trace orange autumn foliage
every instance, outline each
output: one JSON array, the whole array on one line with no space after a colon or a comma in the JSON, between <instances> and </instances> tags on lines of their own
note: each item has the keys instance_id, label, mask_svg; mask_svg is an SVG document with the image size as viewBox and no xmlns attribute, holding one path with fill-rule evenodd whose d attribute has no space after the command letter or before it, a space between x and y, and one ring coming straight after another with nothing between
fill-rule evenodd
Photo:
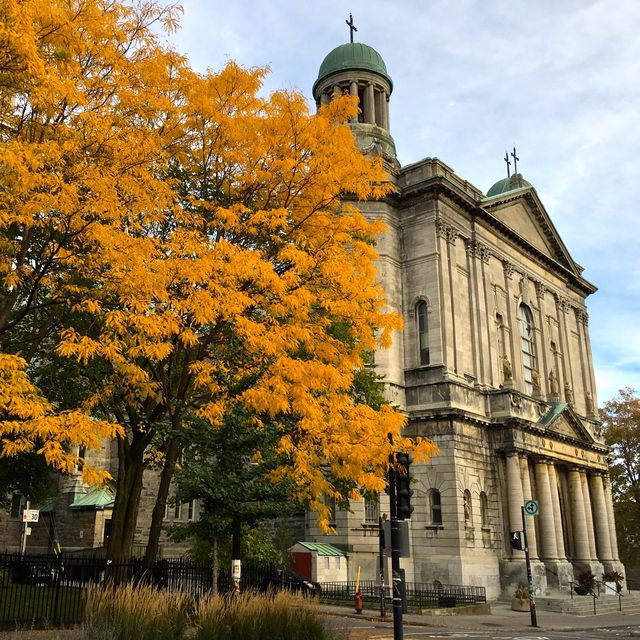
<instances>
[{"instance_id":1,"label":"orange autumn foliage","mask_svg":"<svg viewBox=\"0 0 640 640\"><path fill-rule=\"evenodd\" d=\"M96 393L77 412L58 414L26 379L24 360L6 354L0 402L23 384L21 415L5 400L0 409L10 416L0 426L6 446L25 446L37 436L58 447L49 460L62 469L71 461L63 445L89 443L87 431L96 437L117 435L129 468L144 465L144 453L152 450L159 427L177 434L186 415L197 413L214 430L234 403L250 409L258 430L266 419L281 424L280 452L288 459L273 476L294 479L300 497L322 513L321 495L341 496L324 471L368 490L381 490L391 444L426 458L435 451L430 441L403 439L404 416L387 405L378 410L356 402L349 393L355 369L363 366L363 354L388 344L401 319L385 309L384 295L376 279L374 241L384 227L367 221L356 207L343 200L381 198L389 191L381 162L366 159L356 147L347 122L356 107L349 97L335 100L313 116L301 94L282 90L264 98L260 92L265 69L244 69L230 62L220 73L195 74L180 57L159 45L150 28L159 20L173 25L175 14L150 2L132 5L96 0L6 0L0 43L1 146L0 151L0 337L40 309L40 303L64 305L68 313L55 352L88 365L97 362L108 372ZM136 505L137 478L116 497L116 513L128 499ZM91 420L86 415L96 408L113 418L113 424ZM42 415L67 422L46 428Z\"/></svg>"},{"instance_id":2,"label":"orange autumn foliage","mask_svg":"<svg viewBox=\"0 0 640 640\"><path fill-rule=\"evenodd\" d=\"M171 200L168 185L149 171L175 140L176 128L169 118L174 104L169 70L183 64L175 54L159 46L151 28L159 21L172 26L176 12L145 1L135 5L99 0L2 0L0 18L0 377L0 434L3 456L34 448L35 442L52 466L67 471L76 464L76 446L95 446L102 439L119 433L118 425L92 419L81 409L60 412L28 381L26 359L37 358L39 344L52 333L49 310L84 297L83 290L92 285L83 278L82 265L94 253L109 251L116 231L122 232L126 218L157 209ZM85 478L91 482L106 475L85 464ZM101 246L104 226L112 230L107 242ZM29 337L16 347L15 335L21 332Z\"/></svg>"}]
</instances>

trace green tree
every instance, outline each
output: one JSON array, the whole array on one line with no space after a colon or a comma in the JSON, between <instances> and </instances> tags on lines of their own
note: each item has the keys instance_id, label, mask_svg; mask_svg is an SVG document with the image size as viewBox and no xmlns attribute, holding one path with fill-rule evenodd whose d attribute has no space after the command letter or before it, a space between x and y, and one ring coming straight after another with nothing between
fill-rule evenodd
<instances>
[{"instance_id":1,"label":"green tree","mask_svg":"<svg viewBox=\"0 0 640 640\"><path fill-rule=\"evenodd\" d=\"M634 564L640 561L640 400L635 389L628 387L620 390L617 396L604 404L601 413L607 441L611 448L612 460L610 467L612 488L620 554L623 562Z\"/></svg>"}]
</instances>

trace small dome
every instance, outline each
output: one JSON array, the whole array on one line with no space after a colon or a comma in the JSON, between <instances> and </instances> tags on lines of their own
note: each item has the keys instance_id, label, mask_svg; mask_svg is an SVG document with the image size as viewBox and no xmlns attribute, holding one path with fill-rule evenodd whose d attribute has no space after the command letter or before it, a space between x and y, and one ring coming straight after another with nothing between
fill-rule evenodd
<instances>
[{"instance_id":1,"label":"small dome","mask_svg":"<svg viewBox=\"0 0 640 640\"><path fill-rule=\"evenodd\" d=\"M495 183L488 191L486 197L489 198L522 188L533 187L529 182L523 179L521 174L515 174L509 178L505 178Z\"/></svg>"},{"instance_id":2,"label":"small dome","mask_svg":"<svg viewBox=\"0 0 640 640\"><path fill-rule=\"evenodd\" d=\"M347 43L337 47L326 56L320 67L317 79L313 88L315 93L315 88L320 81L332 74L338 72L352 70L367 70L378 74L386 78L392 88L392 81L388 74L386 66L380 54L370 46L360 43Z\"/></svg>"}]
</instances>

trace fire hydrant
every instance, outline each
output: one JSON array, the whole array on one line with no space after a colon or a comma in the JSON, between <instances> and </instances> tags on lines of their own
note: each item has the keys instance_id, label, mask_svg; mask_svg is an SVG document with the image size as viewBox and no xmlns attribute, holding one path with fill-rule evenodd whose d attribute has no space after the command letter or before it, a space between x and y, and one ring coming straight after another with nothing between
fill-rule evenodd
<instances>
[{"instance_id":1,"label":"fire hydrant","mask_svg":"<svg viewBox=\"0 0 640 640\"><path fill-rule=\"evenodd\" d=\"M363 599L362 595L360 591L355 592L355 610L357 614L361 614L363 609Z\"/></svg>"}]
</instances>

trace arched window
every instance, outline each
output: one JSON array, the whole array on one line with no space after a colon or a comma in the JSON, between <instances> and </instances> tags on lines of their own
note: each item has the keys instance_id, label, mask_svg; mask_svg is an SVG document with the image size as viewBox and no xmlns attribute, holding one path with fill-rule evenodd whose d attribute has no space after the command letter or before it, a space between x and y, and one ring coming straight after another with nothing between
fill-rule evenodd
<instances>
[{"instance_id":1,"label":"arched window","mask_svg":"<svg viewBox=\"0 0 640 640\"><path fill-rule=\"evenodd\" d=\"M488 499L487 495L484 491L480 493L480 507L481 523L482 527L488 527L489 525L488 503Z\"/></svg>"},{"instance_id":2,"label":"arched window","mask_svg":"<svg viewBox=\"0 0 640 640\"><path fill-rule=\"evenodd\" d=\"M534 390L533 377L533 372L536 371L535 347L534 338L533 319L532 314L528 306L524 304L520 304L518 311L518 319L520 331L522 356L524 372L524 389L527 394L532 395Z\"/></svg>"},{"instance_id":3,"label":"arched window","mask_svg":"<svg viewBox=\"0 0 640 640\"><path fill-rule=\"evenodd\" d=\"M420 366L430 364L429 343L428 312L427 302L423 301L420 301L416 306L416 319L419 350L419 360Z\"/></svg>"},{"instance_id":4,"label":"arched window","mask_svg":"<svg viewBox=\"0 0 640 640\"><path fill-rule=\"evenodd\" d=\"M431 518L431 523L435 525L442 525L442 518L441 495L438 490L432 489L429 495L429 503Z\"/></svg>"},{"instance_id":5,"label":"arched window","mask_svg":"<svg viewBox=\"0 0 640 640\"><path fill-rule=\"evenodd\" d=\"M464 514L465 526L472 526L473 522L472 514L472 510L471 495L469 490L465 490L463 496L463 508Z\"/></svg>"}]
</instances>

